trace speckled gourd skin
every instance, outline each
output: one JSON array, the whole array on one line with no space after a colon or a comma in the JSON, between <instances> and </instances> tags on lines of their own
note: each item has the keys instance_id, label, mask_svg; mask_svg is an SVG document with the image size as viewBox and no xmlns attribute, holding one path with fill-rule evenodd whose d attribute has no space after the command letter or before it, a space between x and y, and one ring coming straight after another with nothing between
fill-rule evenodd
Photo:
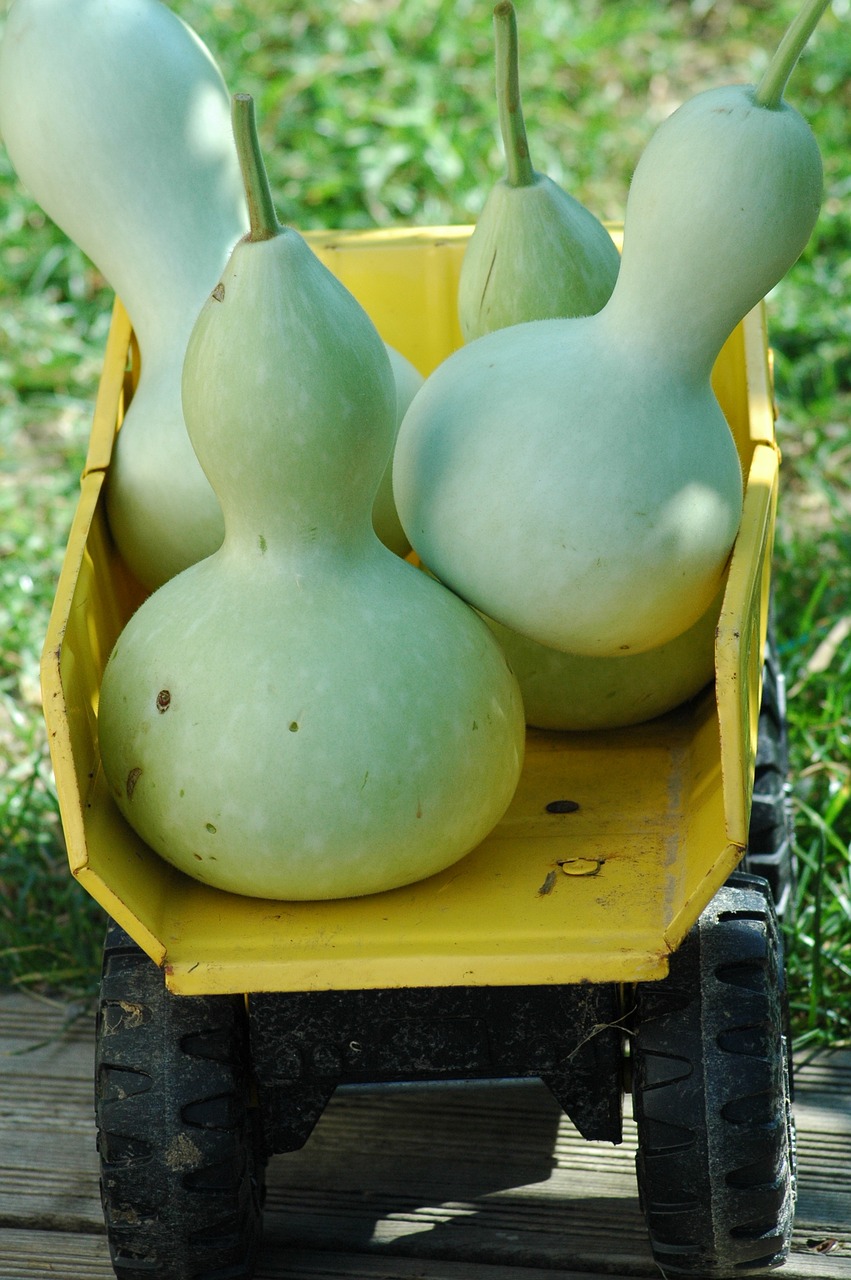
<instances>
[{"instance_id":1,"label":"speckled gourd skin","mask_svg":"<svg viewBox=\"0 0 851 1280\"><path fill-rule=\"evenodd\" d=\"M395 389L387 353L367 317L293 232L270 241L238 244L222 280L224 297L207 302L188 345L183 401L190 435L224 509L226 533L222 549L163 586L135 614L116 644L103 679L98 725L104 769L119 808L151 847L183 871L216 887L254 896L289 899L335 898L379 891L428 876L464 856L497 823L512 797L521 769L525 729L518 687L490 630L464 603L384 548L371 529L371 505L394 439Z\"/></svg>"}]
</instances>

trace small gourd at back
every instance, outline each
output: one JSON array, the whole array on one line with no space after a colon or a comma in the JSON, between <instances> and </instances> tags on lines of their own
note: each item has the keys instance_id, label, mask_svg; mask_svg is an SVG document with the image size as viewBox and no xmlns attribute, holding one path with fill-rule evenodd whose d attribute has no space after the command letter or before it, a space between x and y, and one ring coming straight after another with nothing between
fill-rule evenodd
<instances>
[{"instance_id":1,"label":"small gourd at back","mask_svg":"<svg viewBox=\"0 0 851 1280\"><path fill-rule=\"evenodd\" d=\"M99 708L99 738L104 770L120 810L148 844L180 869L216 887L253 896L300 899L352 896L386 889L428 876L454 862L484 838L506 810L519 778L526 732L517 684L487 626L463 602L385 548L372 530L371 505L393 443L396 397L388 354L366 313L293 231L277 224L258 149L250 97L237 96L233 113L250 196L252 232L236 246L218 286L202 309L188 345L182 384L188 431L224 511L225 535L221 550L169 581L140 607L119 638L104 673Z\"/></svg>"},{"instance_id":2,"label":"small gourd at back","mask_svg":"<svg viewBox=\"0 0 851 1280\"><path fill-rule=\"evenodd\" d=\"M529 320L594 314L610 297L618 272L619 254L608 231L586 207L531 165L520 96L516 13L510 0L501 0L494 10L496 92L507 173L491 189L466 248L459 281L458 312L462 335L467 342L492 330Z\"/></svg>"},{"instance_id":3,"label":"small gourd at back","mask_svg":"<svg viewBox=\"0 0 851 1280\"><path fill-rule=\"evenodd\" d=\"M622 263L611 299L596 316L527 322L485 335L454 353L427 380L402 423L394 460L394 489L402 523L415 550L436 576L489 617L547 646L594 657L645 651L683 634L707 610L720 587L740 522L742 473L732 436L709 381L719 350L736 324L778 282L802 251L816 222L823 188L819 146L802 116L782 100L783 85L826 0L810 0L795 43L782 43L759 85L715 88L690 99L660 126L638 162L626 206Z\"/></svg>"}]
</instances>

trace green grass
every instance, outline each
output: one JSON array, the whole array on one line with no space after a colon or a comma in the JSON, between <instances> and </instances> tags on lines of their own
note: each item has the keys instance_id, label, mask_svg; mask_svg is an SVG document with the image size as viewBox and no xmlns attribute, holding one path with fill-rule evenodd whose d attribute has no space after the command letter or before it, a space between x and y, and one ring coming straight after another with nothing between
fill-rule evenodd
<instances>
[{"instance_id":1,"label":"green grass","mask_svg":"<svg viewBox=\"0 0 851 1280\"><path fill-rule=\"evenodd\" d=\"M802 1044L851 1042L851 741L851 638L841 629L851 610L851 302L851 227L847 139L851 84L847 2L835 0L793 78L788 97L808 118L821 144L827 177L824 209L807 252L769 299L784 461L775 573L778 636L788 683L793 789L800 868L798 923L790 942L789 973L797 1035ZM84 992L93 988L103 928L102 914L68 875L39 705L38 658L75 498L112 297L102 278L20 189L0 148L0 743L5 767L0 784L0 984ZM201 34L219 60L232 90L253 92L280 217L304 228L472 222L502 164L492 83L490 4L459 0L251 0L175 0L174 7ZM674 0L662 6L647 0L522 0L519 13L524 104L533 162L604 218L621 219L631 170L654 127L682 98L716 83L755 79L796 7L794 0Z\"/></svg>"},{"instance_id":2,"label":"green grass","mask_svg":"<svg viewBox=\"0 0 851 1280\"><path fill-rule=\"evenodd\" d=\"M819 400L797 399L790 389L780 403L785 407L778 428L784 454L783 485L775 554L775 592L780 655L789 685L788 710L800 883L796 927L790 942L790 982L796 1031L800 1043L851 1043L851 680L851 490L848 479L851 456L851 404L846 381L833 395Z\"/></svg>"}]
</instances>

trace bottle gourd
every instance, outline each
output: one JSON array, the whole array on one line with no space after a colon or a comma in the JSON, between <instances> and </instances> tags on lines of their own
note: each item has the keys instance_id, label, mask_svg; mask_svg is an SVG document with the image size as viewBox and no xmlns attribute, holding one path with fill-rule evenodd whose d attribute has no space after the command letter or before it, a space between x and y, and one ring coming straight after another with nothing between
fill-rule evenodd
<instances>
[{"instance_id":1,"label":"bottle gourd","mask_svg":"<svg viewBox=\"0 0 851 1280\"><path fill-rule=\"evenodd\" d=\"M13 0L0 45L0 131L17 174L44 210L96 265L127 307L141 351L141 377L112 452L106 492L110 528L125 561L141 584L150 590L219 547L224 532L221 510L188 440L181 407L181 373L187 341L201 306L218 279L234 244L248 230L248 215L230 121L230 95L212 55L193 30L158 0ZM389 473L374 515L378 535L402 555L410 549L395 512ZM423 379L398 352L389 351L397 379L398 421Z\"/></svg>"},{"instance_id":2,"label":"bottle gourd","mask_svg":"<svg viewBox=\"0 0 851 1280\"><path fill-rule=\"evenodd\" d=\"M692 97L659 127L639 160L628 196L621 267L610 302L593 317L532 321L487 334L454 353L427 380L402 423L394 459L394 487L400 516L412 545L441 581L493 619L547 646L592 656L638 653L682 635L707 610L720 587L741 517L742 471L730 431L709 383L712 367L724 341L743 316L779 281L806 245L821 205L822 171L818 146L805 120L781 96L796 54L784 40L758 87L729 85Z\"/></svg>"},{"instance_id":3,"label":"bottle gourd","mask_svg":"<svg viewBox=\"0 0 851 1280\"><path fill-rule=\"evenodd\" d=\"M104 673L99 708L99 736L104 770L120 810L151 847L191 876L236 893L286 899L318 899L365 894L418 880L453 863L484 838L506 810L519 778L524 746L523 713L516 682L486 624L451 593L390 552L372 531L371 506L394 440L395 386L386 349L365 312L294 231L278 225L258 148L251 97L236 96L233 117L249 195L252 231L236 246L220 282L202 309L188 344L183 379L184 408L190 436L224 511L225 538L219 551L171 580L142 604L119 637Z\"/></svg>"},{"instance_id":4,"label":"bottle gourd","mask_svg":"<svg viewBox=\"0 0 851 1280\"><path fill-rule=\"evenodd\" d=\"M477 220L462 261L458 293L459 324L466 342L489 331L528 320L593 314L603 306L611 294L618 273L619 254L607 230L590 211L548 177L535 171L531 162L520 95L516 12L510 0L503 0L494 10L496 93L507 174L493 186Z\"/></svg>"},{"instance_id":5,"label":"bottle gourd","mask_svg":"<svg viewBox=\"0 0 851 1280\"><path fill-rule=\"evenodd\" d=\"M13 0L0 49L0 131L18 175L47 214L89 256L121 298L133 323L142 356L141 378L115 445L106 490L111 531L127 564L144 586L153 587L220 544L223 530L221 512L191 448L181 413L180 383L183 354L195 318L248 222L239 168L231 140L229 93L209 52L191 29L159 0Z\"/></svg>"}]
</instances>

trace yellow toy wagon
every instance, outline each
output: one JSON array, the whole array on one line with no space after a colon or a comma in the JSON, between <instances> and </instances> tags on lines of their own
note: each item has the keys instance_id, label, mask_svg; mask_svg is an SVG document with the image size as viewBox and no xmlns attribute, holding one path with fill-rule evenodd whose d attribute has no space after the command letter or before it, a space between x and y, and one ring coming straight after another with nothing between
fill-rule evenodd
<instances>
[{"instance_id":1,"label":"yellow toy wagon","mask_svg":"<svg viewBox=\"0 0 851 1280\"><path fill-rule=\"evenodd\" d=\"M104 1212L116 1275L126 1280L253 1276L260 1239L265 1161L303 1145L335 1089L353 1084L434 1080L541 1078L585 1138L620 1141L623 1094L631 1089L638 1134L638 1185L654 1255L666 1275L736 1277L782 1263L789 1249L794 1207L794 1166L782 950L778 918L787 908L791 869L785 801L782 681L766 642L778 463L763 309L752 312L729 339L715 367L714 386L738 446L747 484L743 516L717 633L715 681L685 706L636 727L590 732L528 731L525 768L510 810L489 837L457 865L416 885L332 903L265 901L218 891L181 874L147 848L120 817L103 776L98 753L98 689L111 646L144 594L122 563L109 534L103 499L114 438L138 377L138 356L126 314L115 304L87 461L43 656L44 707L72 873L109 914L98 1022L96 1088ZM468 227L310 236L314 249L365 306L383 337L426 374L457 346L456 289Z\"/></svg>"}]
</instances>

